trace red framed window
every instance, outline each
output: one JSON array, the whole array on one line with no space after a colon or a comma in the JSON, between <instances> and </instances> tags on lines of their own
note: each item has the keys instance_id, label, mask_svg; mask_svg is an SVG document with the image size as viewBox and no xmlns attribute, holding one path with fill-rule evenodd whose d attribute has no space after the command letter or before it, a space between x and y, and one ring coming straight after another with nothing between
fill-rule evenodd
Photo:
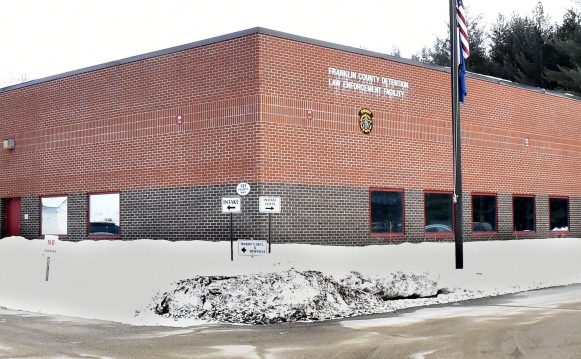
<instances>
[{"instance_id":1,"label":"red framed window","mask_svg":"<svg viewBox=\"0 0 581 359\"><path fill-rule=\"evenodd\" d=\"M453 210L453 192L435 191L425 191L424 194L425 235L434 236L453 236L454 225Z\"/></svg>"},{"instance_id":2,"label":"red framed window","mask_svg":"<svg viewBox=\"0 0 581 359\"><path fill-rule=\"evenodd\" d=\"M403 189L370 188L369 193L370 223L370 232L372 236L382 237L397 236L401 236L405 235L405 230L404 193Z\"/></svg>"},{"instance_id":3,"label":"red framed window","mask_svg":"<svg viewBox=\"0 0 581 359\"><path fill-rule=\"evenodd\" d=\"M472 193L471 196L472 218L472 230L473 234L494 234L498 233L498 206L497 195L493 193Z\"/></svg>"},{"instance_id":4,"label":"red framed window","mask_svg":"<svg viewBox=\"0 0 581 359\"><path fill-rule=\"evenodd\" d=\"M513 228L515 233L534 233L536 229L535 196L533 195L513 195Z\"/></svg>"},{"instance_id":5,"label":"red framed window","mask_svg":"<svg viewBox=\"0 0 581 359\"><path fill-rule=\"evenodd\" d=\"M68 217L68 196L45 196L41 198L40 205L41 231L41 235L60 235L67 236Z\"/></svg>"},{"instance_id":6,"label":"red framed window","mask_svg":"<svg viewBox=\"0 0 581 359\"><path fill-rule=\"evenodd\" d=\"M550 230L554 233L566 233L570 231L569 204L569 198L564 196L549 196L549 212Z\"/></svg>"},{"instance_id":7,"label":"red framed window","mask_svg":"<svg viewBox=\"0 0 581 359\"><path fill-rule=\"evenodd\" d=\"M89 237L110 238L118 238L121 236L120 219L120 194L118 193L100 193L88 194L88 227L87 229Z\"/></svg>"}]
</instances>

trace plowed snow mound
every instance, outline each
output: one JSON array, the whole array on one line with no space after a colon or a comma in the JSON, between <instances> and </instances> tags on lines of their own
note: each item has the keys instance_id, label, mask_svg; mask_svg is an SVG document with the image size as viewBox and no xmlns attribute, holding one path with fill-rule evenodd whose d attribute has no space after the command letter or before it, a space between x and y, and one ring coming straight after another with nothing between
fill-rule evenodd
<instances>
[{"instance_id":1,"label":"plowed snow mound","mask_svg":"<svg viewBox=\"0 0 581 359\"><path fill-rule=\"evenodd\" d=\"M299 271L292 269L285 272L235 276L199 276L177 282L175 290L157 295L151 308L157 314L175 319L190 318L216 322L258 324L269 324L285 322L312 320L321 320L380 312L390 310L389 299L429 297L438 294L437 283L426 275L409 275L399 272L384 278L369 278L354 271L340 281L316 271Z\"/></svg>"}]
</instances>

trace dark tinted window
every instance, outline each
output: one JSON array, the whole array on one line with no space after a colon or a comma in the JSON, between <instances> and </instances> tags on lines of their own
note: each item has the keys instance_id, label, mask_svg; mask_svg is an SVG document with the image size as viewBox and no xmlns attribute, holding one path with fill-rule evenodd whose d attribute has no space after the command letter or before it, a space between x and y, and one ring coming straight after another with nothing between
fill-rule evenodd
<instances>
[{"instance_id":1,"label":"dark tinted window","mask_svg":"<svg viewBox=\"0 0 581 359\"><path fill-rule=\"evenodd\" d=\"M452 200L452 194L432 193L425 193L425 213L426 221L425 232L453 232Z\"/></svg>"},{"instance_id":2,"label":"dark tinted window","mask_svg":"<svg viewBox=\"0 0 581 359\"><path fill-rule=\"evenodd\" d=\"M490 232L497 231L497 203L496 196L492 195L472 195L472 230L475 232Z\"/></svg>"},{"instance_id":3,"label":"dark tinted window","mask_svg":"<svg viewBox=\"0 0 581 359\"><path fill-rule=\"evenodd\" d=\"M403 233L403 192L378 191L371 191L371 233Z\"/></svg>"},{"instance_id":4,"label":"dark tinted window","mask_svg":"<svg viewBox=\"0 0 581 359\"><path fill-rule=\"evenodd\" d=\"M569 231L569 200L565 198L549 198L550 216L550 231Z\"/></svg>"},{"instance_id":5,"label":"dark tinted window","mask_svg":"<svg viewBox=\"0 0 581 359\"><path fill-rule=\"evenodd\" d=\"M535 231L535 202L534 197L513 197L514 219L514 231Z\"/></svg>"},{"instance_id":6,"label":"dark tinted window","mask_svg":"<svg viewBox=\"0 0 581 359\"><path fill-rule=\"evenodd\" d=\"M110 222L91 222L90 225L90 233L93 234L118 234L120 233L118 225L114 223Z\"/></svg>"}]
</instances>

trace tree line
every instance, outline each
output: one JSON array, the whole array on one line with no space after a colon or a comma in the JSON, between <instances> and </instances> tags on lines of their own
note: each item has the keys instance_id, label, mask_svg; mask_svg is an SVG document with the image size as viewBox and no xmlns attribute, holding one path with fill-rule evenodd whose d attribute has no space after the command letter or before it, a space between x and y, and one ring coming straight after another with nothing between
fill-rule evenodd
<instances>
[{"instance_id":1,"label":"tree line","mask_svg":"<svg viewBox=\"0 0 581 359\"><path fill-rule=\"evenodd\" d=\"M470 56L465 63L468 71L501 78L528 85L572 93L581 96L581 13L571 8L565 13L561 22L557 24L551 24L539 1L530 16L522 16L514 13L509 19L500 14L490 31L486 31L482 25L480 17L467 18L470 41ZM437 37L432 47L425 47L417 54L412 56L413 59L442 66L450 66L450 39Z\"/></svg>"}]
</instances>

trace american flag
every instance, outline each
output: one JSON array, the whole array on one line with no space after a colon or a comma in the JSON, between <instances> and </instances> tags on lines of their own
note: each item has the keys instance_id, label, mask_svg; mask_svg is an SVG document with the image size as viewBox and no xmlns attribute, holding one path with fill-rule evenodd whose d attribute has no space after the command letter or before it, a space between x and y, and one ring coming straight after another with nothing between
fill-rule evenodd
<instances>
[{"instance_id":1,"label":"american flag","mask_svg":"<svg viewBox=\"0 0 581 359\"><path fill-rule=\"evenodd\" d=\"M459 76L459 98L460 102L464 102L464 99L467 93L466 81L465 78L466 74L465 59L469 57L470 53L469 46L469 41L468 32L464 8L463 7L463 0L457 0L457 12L458 34L457 36L458 40L458 50Z\"/></svg>"}]
</instances>

